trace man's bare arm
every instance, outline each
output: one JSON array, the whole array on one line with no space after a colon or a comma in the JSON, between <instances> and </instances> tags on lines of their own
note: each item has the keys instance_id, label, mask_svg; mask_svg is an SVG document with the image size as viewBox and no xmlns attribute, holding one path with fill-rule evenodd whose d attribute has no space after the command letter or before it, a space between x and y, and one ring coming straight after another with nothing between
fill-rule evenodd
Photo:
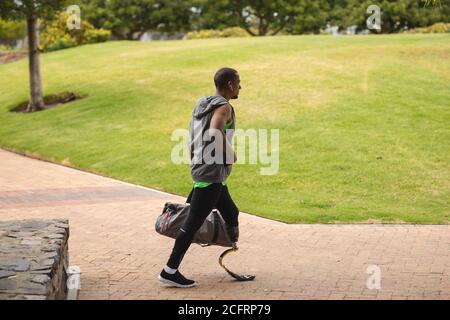
<instances>
[{"instance_id":1,"label":"man's bare arm","mask_svg":"<svg viewBox=\"0 0 450 320\"><path fill-rule=\"evenodd\" d=\"M229 104L225 104L214 111L211 121L210 125L210 129L214 129L218 130L222 133L223 145L223 149L227 156L227 160L227 164L231 164L231 154L234 158L234 162L236 161L236 157L232 146L226 138L226 135L224 129L226 123L231 117L231 107Z\"/></svg>"}]
</instances>

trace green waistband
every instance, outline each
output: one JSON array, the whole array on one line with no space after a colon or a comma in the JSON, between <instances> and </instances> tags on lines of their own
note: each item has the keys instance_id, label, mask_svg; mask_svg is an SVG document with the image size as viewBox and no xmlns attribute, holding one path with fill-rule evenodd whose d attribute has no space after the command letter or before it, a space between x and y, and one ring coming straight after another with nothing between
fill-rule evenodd
<instances>
[{"instance_id":1,"label":"green waistband","mask_svg":"<svg viewBox=\"0 0 450 320\"><path fill-rule=\"evenodd\" d=\"M194 188L203 188L207 187L213 183L203 182L193 182ZM226 185L226 181L223 181L222 184L224 186Z\"/></svg>"}]
</instances>

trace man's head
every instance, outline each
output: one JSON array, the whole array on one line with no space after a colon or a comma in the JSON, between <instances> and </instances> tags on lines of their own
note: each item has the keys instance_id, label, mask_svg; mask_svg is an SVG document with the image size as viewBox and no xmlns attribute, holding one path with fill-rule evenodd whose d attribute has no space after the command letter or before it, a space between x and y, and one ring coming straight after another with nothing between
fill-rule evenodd
<instances>
[{"instance_id":1,"label":"man's head","mask_svg":"<svg viewBox=\"0 0 450 320\"><path fill-rule=\"evenodd\" d=\"M216 72L214 79L215 85L218 92L226 96L231 99L237 99L239 95L239 92L241 88L240 83L240 78L238 73L235 69L229 68L222 68Z\"/></svg>"}]
</instances>

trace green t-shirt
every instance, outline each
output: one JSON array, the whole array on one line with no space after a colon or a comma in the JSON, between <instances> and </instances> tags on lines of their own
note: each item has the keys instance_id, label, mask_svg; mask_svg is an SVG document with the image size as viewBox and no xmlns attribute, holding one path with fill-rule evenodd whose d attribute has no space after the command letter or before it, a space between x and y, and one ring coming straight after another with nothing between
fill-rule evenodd
<instances>
[{"instance_id":1,"label":"green t-shirt","mask_svg":"<svg viewBox=\"0 0 450 320\"><path fill-rule=\"evenodd\" d=\"M193 182L194 186L194 188L203 188L207 187L213 183L205 182ZM231 122L225 124L224 130L230 129L232 125L232 121L229 121ZM224 186L226 185L226 181L223 181L222 184Z\"/></svg>"}]
</instances>

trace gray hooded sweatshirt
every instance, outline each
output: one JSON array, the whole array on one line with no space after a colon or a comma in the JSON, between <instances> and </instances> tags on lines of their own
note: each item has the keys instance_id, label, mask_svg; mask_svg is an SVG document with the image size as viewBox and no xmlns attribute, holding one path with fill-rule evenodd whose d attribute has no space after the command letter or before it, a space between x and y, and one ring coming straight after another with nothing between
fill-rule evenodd
<instances>
[{"instance_id":1,"label":"gray hooded sweatshirt","mask_svg":"<svg viewBox=\"0 0 450 320\"><path fill-rule=\"evenodd\" d=\"M211 118L214 110L228 102L225 98L219 95L213 96L206 96L199 99L192 113L192 119L189 126L189 147L191 154L191 159L190 170L193 181L198 182L221 183L227 179L231 172L232 164L226 164L225 157L222 157L223 161L215 161L211 164L211 158L206 155L211 154L215 156L215 152L209 152L215 145L211 145L208 149L209 145L215 141L214 137L210 137L207 131L210 127ZM233 130L226 130L226 134L227 140L231 143L233 134L235 129L235 114L232 106L232 118L231 123L226 124L228 128Z\"/></svg>"}]
</instances>

